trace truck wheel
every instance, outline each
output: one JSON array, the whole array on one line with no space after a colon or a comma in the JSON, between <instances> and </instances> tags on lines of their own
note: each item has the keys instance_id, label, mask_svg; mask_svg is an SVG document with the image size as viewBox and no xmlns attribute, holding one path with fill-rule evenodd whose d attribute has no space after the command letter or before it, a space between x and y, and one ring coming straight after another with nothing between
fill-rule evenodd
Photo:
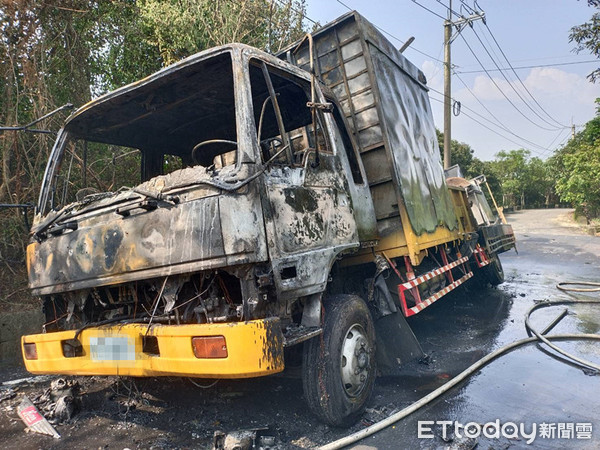
<instances>
[{"instance_id":1,"label":"truck wheel","mask_svg":"<svg viewBox=\"0 0 600 450\"><path fill-rule=\"evenodd\" d=\"M372 392L376 373L375 366L375 333L371 315L365 302L359 297L351 295L337 295L327 299L325 306L323 334L304 343L303 364L303 381L304 395L311 410L328 424L335 426L348 426L353 424L361 415Z\"/></svg>"},{"instance_id":2,"label":"truck wheel","mask_svg":"<svg viewBox=\"0 0 600 450\"><path fill-rule=\"evenodd\" d=\"M492 286L496 286L504 282L504 273L502 265L499 257L496 253L491 257L490 264L485 267L485 275L488 281Z\"/></svg>"}]
</instances>

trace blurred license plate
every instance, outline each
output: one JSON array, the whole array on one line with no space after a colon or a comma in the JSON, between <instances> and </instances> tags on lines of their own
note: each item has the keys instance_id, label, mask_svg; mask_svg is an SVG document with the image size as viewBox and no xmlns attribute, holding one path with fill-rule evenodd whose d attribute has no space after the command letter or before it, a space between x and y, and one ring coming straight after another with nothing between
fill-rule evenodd
<instances>
[{"instance_id":1,"label":"blurred license plate","mask_svg":"<svg viewBox=\"0 0 600 450\"><path fill-rule=\"evenodd\" d=\"M95 361L135 361L135 343L133 338L126 336L105 336L103 337L90 337L90 349L91 359Z\"/></svg>"}]
</instances>

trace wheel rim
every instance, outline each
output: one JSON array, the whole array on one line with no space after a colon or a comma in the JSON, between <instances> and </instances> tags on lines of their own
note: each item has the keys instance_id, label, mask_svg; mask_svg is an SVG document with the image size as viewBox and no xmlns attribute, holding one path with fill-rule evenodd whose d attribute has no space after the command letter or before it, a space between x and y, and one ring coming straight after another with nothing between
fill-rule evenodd
<instances>
[{"instance_id":1,"label":"wheel rim","mask_svg":"<svg viewBox=\"0 0 600 450\"><path fill-rule=\"evenodd\" d=\"M363 390L369 381L369 375L371 363L371 348L365 331L362 326L358 324L354 324L349 329L342 343L341 364L342 385L347 395L354 397L358 396Z\"/></svg>"}]
</instances>

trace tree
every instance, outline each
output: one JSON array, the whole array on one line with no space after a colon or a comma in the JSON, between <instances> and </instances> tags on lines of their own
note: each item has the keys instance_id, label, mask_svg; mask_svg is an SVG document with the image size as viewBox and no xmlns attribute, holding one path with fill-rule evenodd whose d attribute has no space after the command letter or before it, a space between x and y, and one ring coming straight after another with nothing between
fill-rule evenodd
<instances>
[{"instance_id":1,"label":"tree","mask_svg":"<svg viewBox=\"0 0 600 450\"><path fill-rule=\"evenodd\" d=\"M458 164L465 179L471 179L480 175L484 175L495 199L499 199L502 197L501 184L492 162L486 161L482 161L474 156L475 150L471 148L468 144L457 141L453 139L451 142L451 160L453 165ZM440 154L443 159L443 133L436 129L436 133L440 149ZM488 197L488 201L492 204L491 198L489 198L489 194L485 188L483 193Z\"/></svg>"},{"instance_id":2,"label":"tree","mask_svg":"<svg viewBox=\"0 0 600 450\"><path fill-rule=\"evenodd\" d=\"M305 7L304 0L290 0L281 3L271 0L140 0L139 10L147 35L148 43L158 48L164 63L170 64L202 49L231 42L240 42L271 51L277 51L286 44L300 38L306 32L304 27Z\"/></svg>"},{"instance_id":3,"label":"tree","mask_svg":"<svg viewBox=\"0 0 600 450\"><path fill-rule=\"evenodd\" d=\"M557 190L563 200L573 203L589 222L592 218L597 217L600 210L600 145L582 144L576 152L565 155L563 160L565 173L557 182Z\"/></svg>"},{"instance_id":4,"label":"tree","mask_svg":"<svg viewBox=\"0 0 600 450\"><path fill-rule=\"evenodd\" d=\"M528 207L547 207L554 203L552 200L555 196L555 180L552 171L547 162L537 157L533 157L529 161L527 169L527 174L525 188L525 195Z\"/></svg>"},{"instance_id":5,"label":"tree","mask_svg":"<svg viewBox=\"0 0 600 450\"><path fill-rule=\"evenodd\" d=\"M451 142L451 161L452 165L459 165L464 175L468 177L467 173L474 159L474 151L468 144L459 142L459 141L452 139ZM444 137L443 132L436 129L436 133L439 145L440 155L443 161L444 149L444 142L443 144Z\"/></svg>"},{"instance_id":6,"label":"tree","mask_svg":"<svg viewBox=\"0 0 600 450\"><path fill-rule=\"evenodd\" d=\"M531 157L530 151L523 149L518 150L502 151L496 154L496 158L492 163L495 173L499 178L502 190L502 204L506 206L534 207L548 206L551 202L554 190L554 179L548 163L536 157Z\"/></svg>"},{"instance_id":7,"label":"tree","mask_svg":"<svg viewBox=\"0 0 600 450\"><path fill-rule=\"evenodd\" d=\"M583 130L577 133L564 147L557 151L551 159L552 166L556 177L556 189L562 200L573 204L577 212L585 216L588 221L600 215L600 115L597 114L595 118L586 123Z\"/></svg>"},{"instance_id":8,"label":"tree","mask_svg":"<svg viewBox=\"0 0 600 450\"><path fill-rule=\"evenodd\" d=\"M589 51L593 55L598 58L600 57L600 12L595 12L589 21L571 28L568 41L576 43L575 51L578 53L585 50ZM594 83L600 75L600 67L591 72L587 77ZM600 0L588 0L588 6L600 9Z\"/></svg>"},{"instance_id":9,"label":"tree","mask_svg":"<svg viewBox=\"0 0 600 450\"><path fill-rule=\"evenodd\" d=\"M521 207L525 205L525 191L526 165L530 152L521 148L520 150L502 151L496 154L496 158L494 164L496 171L500 176L503 195L501 203L505 206L517 206L518 203Z\"/></svg>"},{"instance_id":10,"label":"tree","mask_svg":"<svg viewBox=\"0 0 600 450\"><path fill-rule=\"evenodd\" d=\"M8 126L27 123L68 102L78 106L101 94L146 76L164 66L211 46L234 41L247 43L261 48L276 50L305 34L305 0L123 0L107 1L85 0L55 0L51 2L32 0L14 0L0 2L0 124ZM7 132L0 132L0 203L22 203L35 201L53 141L53 135ZM9 253L17 260L22 257L25 243L20 211L0 211L0 256ZM59 130L65 115L58 115L38 124L42 129Z\"/></svg>"}]
</instances>

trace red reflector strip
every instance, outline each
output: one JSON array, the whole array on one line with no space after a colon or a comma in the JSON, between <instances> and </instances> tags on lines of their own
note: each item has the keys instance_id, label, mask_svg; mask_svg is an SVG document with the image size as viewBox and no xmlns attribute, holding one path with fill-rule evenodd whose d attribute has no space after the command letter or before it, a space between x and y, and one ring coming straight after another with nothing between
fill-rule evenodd
<instances>
[{"instance_id":1,"label":"red reflector strip","mask_svg":"<svg viewBox=\"0 0 600 450\"><path fill-rule=\"evenodd\" d=\"M38 358L36 344L34 343L25 343L23 345L25 357L28 360L37 360Z\"/></svg>"},{"instance_id":2,"label":"red reflector strip","mask_svg":"<svg viewBox=\"0 0 600 450\"><path fill-rule=\"evenodd\" d=\"M203 337L196 337L192 338L192 345L195 357L197 358L227 358L228 355L226 343L224 336L205 336Z\"/></svg>"},{"instance_id":3,"label":"red reflector strip","mask_svg":"<svg viewBox=\"0 0 600 450\"><path fill-rule=\"evenodd\" d=\"M418 313L435 302L448 293L460 285L465 281L473 276L473 272L468 272L468 273L458 280L457 280L415 306L408 309L405 315L409 317Z\"/></svg>"},{"instance_id":4,"label":"red reflector strip","mask_svg":"<svg viewBox=\"0 0 600 450\"><path fill-rule=\"evenodd\" d=\"M468 260L468 257L463 257L455 261L440 268L436 269L414 279L404 283L400 285L406 290L413 288L424 282L442 274L461 264L462 264Z\"/></svg>"}]
</instances>

